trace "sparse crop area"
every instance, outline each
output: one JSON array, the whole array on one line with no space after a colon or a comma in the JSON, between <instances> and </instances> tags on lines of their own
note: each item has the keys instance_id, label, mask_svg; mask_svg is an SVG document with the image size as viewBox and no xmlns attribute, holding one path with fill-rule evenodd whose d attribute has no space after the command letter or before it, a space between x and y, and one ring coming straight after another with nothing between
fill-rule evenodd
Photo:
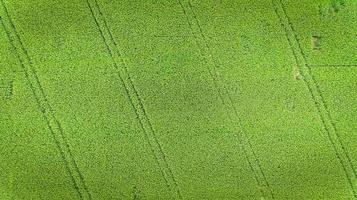
<instances>
[{"instance_id":1,"label":"sparse crop area","mask_svg":"<svg viewBox=\"0 0 357 200\"><path fill-rule=\"evenodd\" d=\"M168 0L119 0L0 0L0 200L47 199L53 200L164 199L297 199L357 199L357 1L353 0L219 0Z\"/></svg>"}]
</instances>

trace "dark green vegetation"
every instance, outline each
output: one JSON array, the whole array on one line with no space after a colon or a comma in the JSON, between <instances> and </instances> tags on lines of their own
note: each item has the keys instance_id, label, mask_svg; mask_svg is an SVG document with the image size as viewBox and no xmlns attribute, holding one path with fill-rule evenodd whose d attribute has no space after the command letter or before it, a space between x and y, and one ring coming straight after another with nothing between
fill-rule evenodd
<instances>
[{"instance_id":1,"label":"dark green vegetation","mask_svg":"<svg viewBox=\"0 0 357 200\"><path fill-rule=\"evenodd\" d=\"M176 1L90 0L0 0L0 199L300 199L357 199L357 0L338 0L262 0L216 1L180 0Z\"/></svg>"}]
</instances>

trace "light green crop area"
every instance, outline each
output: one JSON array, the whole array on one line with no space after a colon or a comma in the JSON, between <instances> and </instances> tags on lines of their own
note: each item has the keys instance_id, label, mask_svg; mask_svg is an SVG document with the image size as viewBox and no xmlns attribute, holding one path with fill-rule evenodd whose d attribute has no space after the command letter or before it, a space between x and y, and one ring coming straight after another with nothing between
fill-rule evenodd
<instances>
[{"instance_id":1,"label":"light green crop area","mask_svg":"<svg viewBox=\"0 0 357 200\"><path fill-rule=\"evenodd\" d=\"M0 0L0 200L42 199L47 200L71 199L97 200L122 199L126 200L163 199L259 199L357 199L357 1L353 0L234 0L168 0L119 0Z\"/></svg>"}]
</instances>

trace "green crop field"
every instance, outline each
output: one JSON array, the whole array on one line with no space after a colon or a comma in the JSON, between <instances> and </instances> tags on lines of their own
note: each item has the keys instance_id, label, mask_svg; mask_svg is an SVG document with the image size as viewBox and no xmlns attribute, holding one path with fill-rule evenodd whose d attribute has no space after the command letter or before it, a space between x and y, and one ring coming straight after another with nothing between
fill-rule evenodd
<instances>
[{"instance_id":1,"label":"green crop field","mask_svg":"<svg viewBox=\"0 0 357 200\"><path fill-rule=\"evenodd\" d=\"M98 200L121 199L125 200L164 199L222 200L227 199L297 199L319 199L334 200L357 199L357 0L124 0L0 0L0 200Z\"/></svg>"}]
</instances>

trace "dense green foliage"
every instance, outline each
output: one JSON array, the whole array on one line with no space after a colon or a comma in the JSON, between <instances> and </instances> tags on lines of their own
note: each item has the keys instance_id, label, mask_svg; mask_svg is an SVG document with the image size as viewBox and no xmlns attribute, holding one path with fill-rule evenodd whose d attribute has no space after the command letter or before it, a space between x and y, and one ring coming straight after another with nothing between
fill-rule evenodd
<instances>
[{"instance_id":1,"label":"dense green foliage","mask_svg":"<svg viewBox=\"0 0 357 200\"><path fill-rule=\"evenodd\" d=\"M0 199L227 199L357 199L357 1L351 0L236 0L208 1L190 0L165 1L101 0L0 0Z\"/></svg>"}]
</instances>

